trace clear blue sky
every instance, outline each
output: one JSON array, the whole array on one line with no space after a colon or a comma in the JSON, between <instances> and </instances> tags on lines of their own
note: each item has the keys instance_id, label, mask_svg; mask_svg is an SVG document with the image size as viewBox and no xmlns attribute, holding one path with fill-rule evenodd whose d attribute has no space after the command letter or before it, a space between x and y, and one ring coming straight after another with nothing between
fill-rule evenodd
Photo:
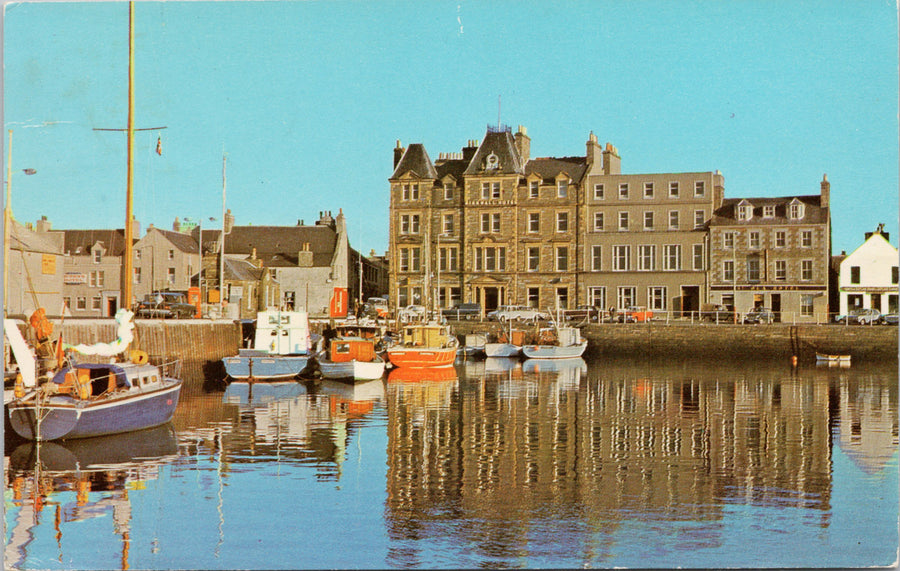
<instances>
[{"instance_id":1,"label":"clear blue sky","mask_svg":"<svg viewBox=\"0 0 900 571\"><path fill-rule=\"evenodd\" d=\"M619 147L624 173L643 173L722 170L727 197L817 194L824 172L832 183L833 253L853 250L880 221L898 243L898 45L896 4L888 1L636 1L632 2L456 1L320 1L288 2L138 2L136 6L136 127L162 127L163 156L155 155L157 132L136 134L135 213L141 224L169 228L175 217L221 217L222 155L228 153L227 202L238 224L287 225L313 221L321 210L345 211L354 248L384 252L388 242L388 193L394 143L422 142L434 160L440 152L458 152L468 139L482 139L487 123L496 123L501 95L503 124L527 126L534 156L581 155L590 131ZM13 131L13 211L23 223L47 215L56 229L124 226L125 135L91 129L125 127L127 114L127 3L23 3L6 5L4 24L4 124ZM36 168L36 176L24 176L22 168Z\"/></svg>"}]
</instances>

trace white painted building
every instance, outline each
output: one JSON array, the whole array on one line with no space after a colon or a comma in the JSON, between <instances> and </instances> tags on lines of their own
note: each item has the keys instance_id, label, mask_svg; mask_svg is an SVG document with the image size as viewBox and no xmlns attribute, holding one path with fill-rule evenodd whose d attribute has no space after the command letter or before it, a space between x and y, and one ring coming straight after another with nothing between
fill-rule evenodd
<instances>
[{"instance_id":1,"label":"white painted building","mask_svg":"<svg viewBox=\"0 0 900 571\"><path fill-rule=\"evenodd\" d=\"M898 312L898 266L900 262L897 249L888 242L889 235L879 228L876 232L867 233L865 242L840 263L838 282L840 301L839 312L844 315L851 310L861 308L873 308L883 313Z\"/></svg>"}]
</instances>

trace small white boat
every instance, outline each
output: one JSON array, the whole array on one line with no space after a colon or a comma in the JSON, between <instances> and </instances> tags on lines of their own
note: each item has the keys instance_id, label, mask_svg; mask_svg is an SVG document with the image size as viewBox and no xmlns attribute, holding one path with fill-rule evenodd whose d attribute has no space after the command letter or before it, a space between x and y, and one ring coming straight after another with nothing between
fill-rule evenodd
<instances>
[{"instance_id":1,"label":"small white boat","mask_svg":"<svg viewBox=\"0 0 900 571\"><path fill-rule=\"evenodd\" d=\"M835 354L825 354L816 352L816 361L817 365L849 367L851 362L851 355Z\"/></svg>"},{"instance_id":2,"label":"small white boat","mask_svg":"<svg viewBox=\"0 0 900 571\"><path fill-rule=\"evenodd\" d=\"M484 334L476 333L471 334L466 334L464 338L464 343L457 351L457 355L466 358L474 358L482 356L485 354L486 337Z\"/></svg>"},{"instance_id":3,"label":"small white boat","mask_svg":"<svg viewBox=\"0 0 900 571\"><path fill-rule=\"evenodd\" d=\"M307 313L302 311L265 310L258 313L253 348L240 350L237 356L223 358L223 362L228 376L234 380L244 380L248 379L261 380L271 379L282 380L297 377L306 370L312 357L310 332Z\"/></svg>"},{"instance_id":4,"label":"small white boat","mask_svg":"<svg viewBox=\"0 0 900 571\"><path fill-rule=\"evenodd\" d=\"M579 329L575 327L542 328L538 336L538 344L532 345L523 345L522 351L526 358L553 359L569 359L582 356L587 346L587 340L582 338Z\"/></svg>"},{"instance_id":5,"label":"small white boat","mask_svg":"<svg viewBox=\"0 0 900 571\"><path fill-rule=\"evenodd\" d=\"M510 328L509 330L500 332L501 333L492 336L493 340L484 344L484 352L486 357L518 357L522 355L522 348L526 335L526 331Z\"/></svg>"}]
</instances>

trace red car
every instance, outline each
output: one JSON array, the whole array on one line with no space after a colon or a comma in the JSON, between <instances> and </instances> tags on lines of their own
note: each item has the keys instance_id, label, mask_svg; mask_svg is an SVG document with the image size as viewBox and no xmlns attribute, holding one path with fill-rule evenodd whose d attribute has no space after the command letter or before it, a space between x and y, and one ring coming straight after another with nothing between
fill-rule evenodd
<instances>
[{"instance_id":1,"label":"red car","mask_svg":"<svg viewBox=\"0 0 900 571\"><path fill-rule=\"evenodd\" d=\"M653 318L653 312L644 307L632 306L627 308L619 314L619 321L623 323L634 322L646 322Z\"/></svg>"}]
</instances>

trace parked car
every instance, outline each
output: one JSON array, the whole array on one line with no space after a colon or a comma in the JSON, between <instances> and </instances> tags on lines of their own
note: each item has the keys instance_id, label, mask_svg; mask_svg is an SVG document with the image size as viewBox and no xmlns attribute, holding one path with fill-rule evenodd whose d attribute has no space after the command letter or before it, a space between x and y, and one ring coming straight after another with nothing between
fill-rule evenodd
<instances>
[{"instance_id":1,"label":"parked car","mask_svg":"<svg viewBox=\"0 0 900 571\"><path fill-rule=\"evenodd\" d=\"M503 322L508 321L530 321L547 320L551 317L548 314L537 309L524 306L504 305L486 314L489 320L494 320Z\"/></svg>"},{"instance_id":2,"label":"parked car","mask_svg":"<svg viewBox=\"0 0 900 571\"><path fill-rule=\"evenodd\" d=\"M187 294L183 292L154 292L145 296L138 306L136 313L136 317L147 318L191 318L195 316L197 312L197 306L187 303Z\"/></svg>"},{"instance_id":3,"label":"parked car","mask_svg":"<svg viewBox=\"0 0 900 571\"><path fill-rule=\"evenodd\" d=\"M886 325L898 325L898 320L900 320L900 316L897 312L893 312L882 315L882 322Z\"/></svg>"},{"instance_id":4,"label":"parked car","mask_svg":"<svg viewBox=\"0 0 900 571\"><path fill-rule=\"evenodd\" d=\"M584 304L576 306L576 308L563 311L563 316L566 320L573 321L588 321L597 322L600 314L600 309L591 305Z\"/></svg>"},{"instance_id":5,"label":"parked car","mask_svg":"<svg viewBox=\"0 0 900 571\"><path fill-rule=\"evenodd\" d=\"M715 323L735 323L735 312L724 305L718 304L703 305L700 316L701 320L709 321Z\"/></svg>"},{"instance_id":6,"label":"parked car","mask_svg":"<svg viewBox=\"0 0 900 571\"><path fill-rule=\"evenodd\" d=\"M653 316L653 312L645 307L639 306L630 306L618 314L618 319L620 323L639 322L645 322L651 320Z\"/></svg>"},{"instance_id":7,"label":"parked car","mask_svg":"<svg viewBox=\"0 0 900 571\"><path fill-rule=\"evenodd\" d=\"M856 324L867 325L879 323L882 317L880 311L870 308L853 309L847 314L836 316L836 322L842 324Z\"/></svg>"},{"instance_id":8,"label":"parked car","mask_svg":"<svg viewBox=\"0 0 900 571\"><path fill-rule=\"evenodd\" d=\"M421 305L409 305L398 310L398 316L401 321L411 321L422 320L425 318L427 311L425 307Z\"/></svg>"},{"instance_id":9,"label":"parked car","mask_svg":"<svg viewBox=\"0 0 900 571\"><path fill-rule=\"evenodd\" d=\"M459 320L466 319L476 319L480 317L481 313L481 308L480 304L474 303L457 303L450 308L442 310L442 317Z\"/></svg>"},{"instance_id":10,"label":"parked car","mask_svg":"<svg viewBox=\"0 0 900 571\"><path fill-rule=\"evenodd\" d=\"M369 297L364 306L364 311L365 315L371 318L386 318L390 317L389 310L389 304L387 299L378 297Z\"/></svg>"},{"instance_id":11,"label":"parked car","mask_svg":"<svg viewBox=\"0 0 900 571\"><path fill-rule=\"evenodd\" d=\"M749 310L743 319L743 324L756 324L765 323L769 324L775 322L775 315L771 309L763 307L756 307Z\"/></svg>"}]
</instances>

